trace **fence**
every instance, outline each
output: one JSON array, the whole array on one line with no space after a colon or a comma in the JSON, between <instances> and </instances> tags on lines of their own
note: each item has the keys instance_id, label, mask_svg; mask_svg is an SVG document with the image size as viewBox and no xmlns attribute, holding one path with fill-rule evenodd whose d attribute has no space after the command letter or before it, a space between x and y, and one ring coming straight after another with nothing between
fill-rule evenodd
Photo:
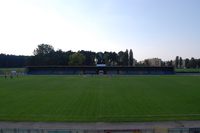
<instances>
[{"instance_id":1,"label":"fence","mask_svg":"<svg viewBox=\"0 0 200 133\"><path fill-rule=\"evenodd\" d=\"M70 129L0 129L0 133L200 133L200 128L175 128L171 129L161 128L157 128L153 129L141 129L125 130L92 130Z\"/></svg>"},{"instance_id":2,"label":"fence","mask_svg":"<svg viewBox=\"0 0 200 133\"><path fill-rule=\"evenodd\" d=\"M175 74L174 69L173 67L104 67L86 66L78 67L60 66L28 66L27 69L27 74L36 75L68 75L87 74L97 74L101 73L106 74L127 75L162 75Z\"/></svg>"}]
</instances>

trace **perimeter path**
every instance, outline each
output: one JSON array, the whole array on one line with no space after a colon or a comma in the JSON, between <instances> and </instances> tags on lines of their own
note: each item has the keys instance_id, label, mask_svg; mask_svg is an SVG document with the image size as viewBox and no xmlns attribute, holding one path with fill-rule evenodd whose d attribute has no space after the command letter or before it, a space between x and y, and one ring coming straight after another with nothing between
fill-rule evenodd
<instances>
[{"instance_id":1,"label":"perimeter path","mask_svg":"<svg viewBox=\"0 0 200 133\"><path fill-rule=\"evenodd\" d=\"M85 130L126 130L141 129L145 129L164 128L199 128L200 126L200 121L173 121L169 122L143 122L125 123L57 123L51 122L53 123L43 122L0 122L0 128L13 129L55 129L66 129Z\"/></svg>"}]
</instances>

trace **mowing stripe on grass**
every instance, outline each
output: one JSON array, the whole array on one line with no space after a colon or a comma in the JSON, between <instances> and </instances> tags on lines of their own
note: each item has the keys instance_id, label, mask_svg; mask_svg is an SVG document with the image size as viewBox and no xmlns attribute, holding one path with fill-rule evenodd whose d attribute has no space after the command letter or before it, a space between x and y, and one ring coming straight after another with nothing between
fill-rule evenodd
<instances>
[{"instance_id":1,"label":"mowing stripe on grass","mask_svg":"<svg viewBox=\"0 0 200 133\"><path fill-rule=\"evenodd\" d=\"M102 76L90 76L86 77L80 76L27 76L11 79L0 79L0 120L13 121L45 121L88 122L111 122L140 121L174 120L196 120L200 119L200 95L200 76L116 76L110 77Z\"/></svg>"}]
</instances>

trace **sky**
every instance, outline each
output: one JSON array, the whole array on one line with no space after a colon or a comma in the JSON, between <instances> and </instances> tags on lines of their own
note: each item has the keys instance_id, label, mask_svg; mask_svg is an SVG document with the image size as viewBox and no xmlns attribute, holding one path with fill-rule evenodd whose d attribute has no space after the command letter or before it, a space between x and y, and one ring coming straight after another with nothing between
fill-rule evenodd
<instances>
[{"instance_id":1,"label":"sky","mask_svg":"<svg viewBox=\"0 0 200 133\"><path fill-rule=\"evenodd\" d=\"M127 49L132 49L134 54L134 58L141 60L149 58L160 58L164 60L168 60L175 59L175 56L180 56L184 58L192 58L190 57L200 58L200 0L0 0L0 53L23 55L32 55L34 49L36 49L38 45L43 43L52 45L56 50L61 49L65 51L71 50L76 51L80 50L103 51L116 51L114 52L124 51Z\"/></svg>"}]
</instances>

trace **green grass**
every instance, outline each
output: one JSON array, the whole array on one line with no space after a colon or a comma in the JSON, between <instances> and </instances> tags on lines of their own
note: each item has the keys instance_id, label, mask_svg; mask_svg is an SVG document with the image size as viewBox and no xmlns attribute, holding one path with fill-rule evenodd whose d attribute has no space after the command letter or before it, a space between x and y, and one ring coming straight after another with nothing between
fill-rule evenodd
<instances>
[{"instance_id":1,"label":"green grass","mask_svg":"<svg viewBox=\"0 0 200 133\"><path fill-rule=\"evenodd\" d=\"M200 120L200 76L127 76L105 77L93 77L71 76L28 76L12 79L8 79L0 78L0 121L56 121L63 122L61 121L72 122L117 122L150 121L181 120Z\"/></svg>"}]
</instances>

